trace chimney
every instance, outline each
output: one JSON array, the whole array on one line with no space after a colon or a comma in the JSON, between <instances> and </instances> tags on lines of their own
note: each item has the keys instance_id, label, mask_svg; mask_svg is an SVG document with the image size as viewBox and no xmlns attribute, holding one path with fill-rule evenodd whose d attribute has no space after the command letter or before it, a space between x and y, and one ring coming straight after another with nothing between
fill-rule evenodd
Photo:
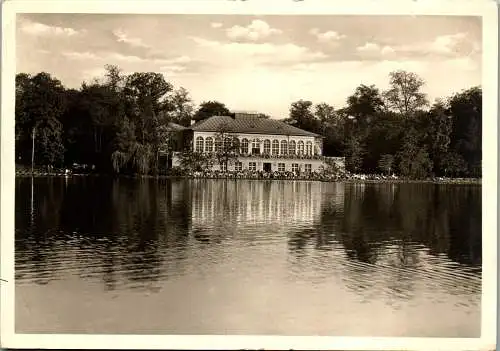
<instances>
[{"instance_id":1,"label":"chimney","mask_svg":"<svg viewBox=\"0 0 500 351\"><path fill-rule=\"evenodd\" d=\"M259 114L254 112L238 112L236 113L235 114L235 119L252 118L258 118Z\"/></svg>"},{"instance_id":2,"label":"chimney","mask_svg":"<svg viewBox=\"0 0 500 351\"><path fill-rule=\"evenodd\" d=\"M190 124L191 126L195 124L196 122L196 120L192 119Z\"/></svg>"}]
</instances>

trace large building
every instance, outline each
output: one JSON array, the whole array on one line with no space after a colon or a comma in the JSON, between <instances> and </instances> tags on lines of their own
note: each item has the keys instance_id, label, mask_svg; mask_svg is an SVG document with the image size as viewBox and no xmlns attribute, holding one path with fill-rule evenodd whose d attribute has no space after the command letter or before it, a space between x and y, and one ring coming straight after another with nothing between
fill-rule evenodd
<instances>
[{"instance_id":1,"label":"large building","mask_svg":"<svg viewBox=\"0 0 500 351\"><path fill-rule=\"evenodd\" d=\"M288 171L303 173L317 171L326 166L328 160L343 168L343 158L326 158L322 156L323 137L317 134L300 129L281 121L265 118L255 114L237 113L232 116L214 116L194 124L185 129L189 135L188 142L193 151L209 155L220 154L225 146L224 140L232 144L230 152L237 157L231 157L230 162L213 162L212 170L220 170L239 171L243 170L273 172L284 172ZM178 165L179 153L175 153L172 166Z\"/></svg>"}]
</instances>

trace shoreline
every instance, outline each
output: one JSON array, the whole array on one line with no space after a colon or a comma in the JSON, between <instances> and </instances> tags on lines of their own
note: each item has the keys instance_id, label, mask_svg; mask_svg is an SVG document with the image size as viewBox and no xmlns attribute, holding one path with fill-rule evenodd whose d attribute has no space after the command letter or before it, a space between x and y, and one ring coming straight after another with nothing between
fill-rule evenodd
<instances>
[{"instance_id":1,"label":"shoreline","mask_svg":"<svg viewBox=\"0 0 500 351\"><path fill-rule=\"evenodd\" d=\"M62 177L66 178L81 177L107 177L131 179L213 179L240 180L267 180L271 181L276 180L305 181L330 182L335 182L361 184L400 184L404 183L441 184L474 185L482 185L482 178L444 178L416 179L394 178L380 178L376 179L368 178L364 178L360 175L346 176L338 176L311 178L298 176L292 177L282 176L274 177L252 176L245 175L241 176L229 175L216 175L206 176L184 175L117 175L90 173L71 173L67 174L63 173L33 172L20 172L16 171L15 178L26 178L31 177L35 178L50 177Z\"/></svg>"}]
</instances>

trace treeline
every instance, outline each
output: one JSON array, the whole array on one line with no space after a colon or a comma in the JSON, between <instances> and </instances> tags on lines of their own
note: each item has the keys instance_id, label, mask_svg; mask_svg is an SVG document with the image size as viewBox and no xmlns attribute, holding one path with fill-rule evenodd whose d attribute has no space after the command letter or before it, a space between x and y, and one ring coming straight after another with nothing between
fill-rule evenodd
<instances>
[{"instance_id":1,"label":"treeline","mask_svg":"<svg viewBox=\"0 0 500 351\"><path fill-rule=\"evenodd\" d=\"M104 79L82 84L81 89L66 89L59 80L44 72L32 76L21 73L16 76L16 163L30 165L33 157L35 165L40 166L67 167L75 163L93 165L98 172L156 173L159 168L158 156L167 137L167 125L171 121L188 126L194 114L194 105L187 91L183 88L175 89L171 83L167 82L162 74L149 72L123 75L118 67L107 65Z\"/></svg>"},{"instance_id":2,"label":"treeline","mask_svg":"<svg viewBox=\"0 0 500 351\"><path fill-rule=\"evenodd\" d=\"M94 165L97 172L155 174L160 170L159 156L161 151L168 151L168 122L174 122L187 127L192 120L199 121L214 115L227 115L231 113L222 102L206 101L196 108L188 92L183 88L176 89L162 74L149 72L124 75L117 66L106 65L106 74L102 79L83 84L79 89L66 89L59 80L44 72L34 75L22 73L16 75L15 145L16 163L24 165L68 167L75 163ZM394 173L410 177L419 178L435 175L481 177L481 115L482 93L478 86L430 105L421 91L424 82L413 73L399 71L390 74L391 89L381 93L376 87L362 85L348 98L346 107L337 109L326 103L314 104L310 101L299 100L291 105L289 118L284 121L303 129L315 132L324 136L324 155L345 156L347 169L352 172L375 173Z\"/></svg>"},{"instance_id":3,"label":"treeline","mask_svg":"<svg viewBox=\"0 0 500 351\"><path fill-rule=\"evenodd\" d=\"M390 88L386 91L381 91L374 86L360 85L348 99L345 107L337 110L327 103L314 104L310 101L299 100L291 105L289 118L285 121L300 128L324 135L324 154L346 156L346 170L356 173L375 174L375 173L394 174L417 179L432 176L465 177L481 177L482 163L482 88L473 87L442 100L438 100L430 105L425 95L421 90L425 82L413 72L397 71L390 74Z\"/></svg>"}]
</instances>

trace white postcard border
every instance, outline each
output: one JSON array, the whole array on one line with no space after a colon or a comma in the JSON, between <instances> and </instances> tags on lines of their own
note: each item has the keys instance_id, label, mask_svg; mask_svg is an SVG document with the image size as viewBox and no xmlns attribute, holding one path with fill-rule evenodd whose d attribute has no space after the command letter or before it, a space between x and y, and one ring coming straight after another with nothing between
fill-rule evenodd
<instances>
[{"instance_id":1,"label":"white postcard border","mask_svg":"<svg viewBox=\"0 0 500 351\"><path fill-rule=\"evenodd\" d=\"M1 202L1 291L0 295L1 325L1 346L10 348L97 349L111 348L116 349L240 349L244 348L289 349L365 349L382 350L387 349L496 350L497 272L497 204L498 60L498 8L494 1L446 1L426 0L422 1L390 0L325 1L315 0L294 1L290 0L258 0L236 1L225 0L109 1L16 0L3 3L2 20L3 35L2 56L1 182L0 188ZM16 59L15 40L16 13L135 13L196 14L302 14L413 15L460 15L481 16L483 20L483 62L482 73L483 81L483 127L483 177L482 181L483 249L482 331L481 337L476 339L336 337L232 336L86 335L42 334L16 334L14 328L14 182L15 178L14 145L14 115Z\"/></svg>"}]
</instances>

